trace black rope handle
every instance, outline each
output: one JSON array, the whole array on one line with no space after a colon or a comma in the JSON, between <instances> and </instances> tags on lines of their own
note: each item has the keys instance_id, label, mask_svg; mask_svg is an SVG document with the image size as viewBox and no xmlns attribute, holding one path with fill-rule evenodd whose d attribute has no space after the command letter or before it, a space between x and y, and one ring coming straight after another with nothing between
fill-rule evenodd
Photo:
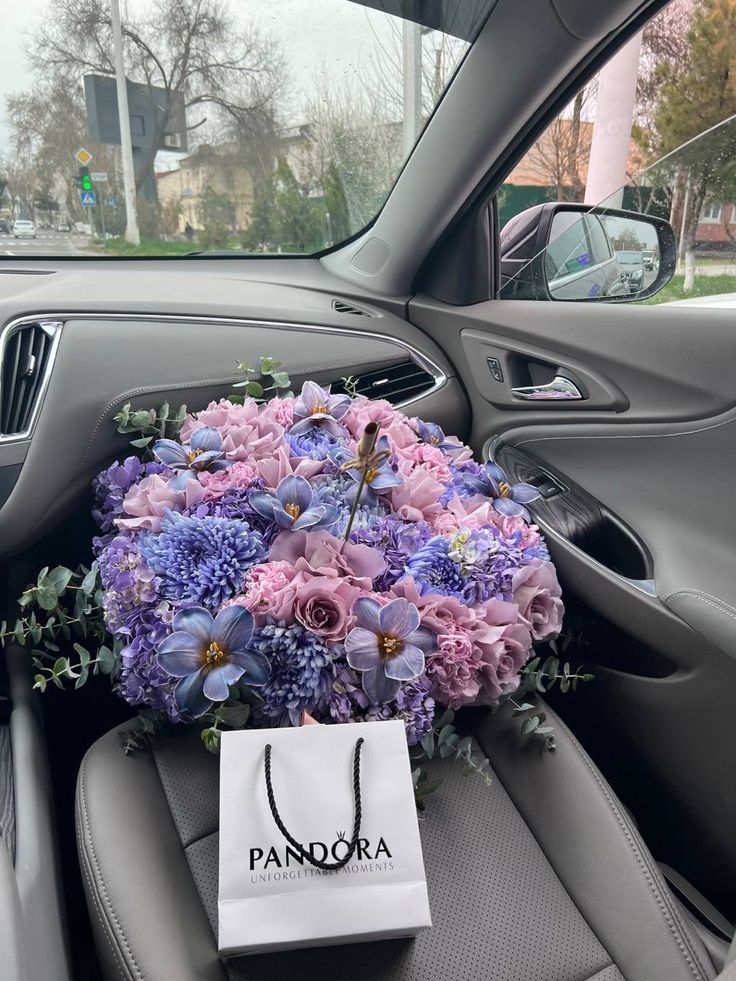
<instances>
[{"instance_id":1,"label":"black rope handle","mask_svg":"<svg viewBox=\"0 0 736 981\"><path fill-rule=\"evenodd\" d=\"M327 871L337 870L344 867L350 860L355 852L359 841L362 816L360 781L360 772L361 750L364 740L361 736L355 744L353 767L354 821L353 834L347 852L342 859L331 862L327 862L314 857L308 850L289 833L280 816L276 803L272 782L271 765L272 747L270 743L265 746L264 767L267 796L270 809L275 822L282 835L301 857L317 868Z\"/></svg>"}]
</instances>

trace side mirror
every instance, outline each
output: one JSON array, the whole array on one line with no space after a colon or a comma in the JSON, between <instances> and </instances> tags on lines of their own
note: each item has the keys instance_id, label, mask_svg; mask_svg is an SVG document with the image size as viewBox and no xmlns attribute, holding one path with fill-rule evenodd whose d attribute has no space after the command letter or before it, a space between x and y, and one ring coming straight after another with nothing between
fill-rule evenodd
<instances>
[{"instance_id":1,"label":"side mirror","mask_svg":"<svg viewBox=\"0 0 736 981\"><path fill-rule=\"evenodd\" d=\"M640 300L654 295L668 283L675 272L677 253L675 234L669 222L657 217L628 211L566 203L548 203L528 209L510 220L500 233L501 299L576 300L614 302Z\"/></svg>"}]
</instances>

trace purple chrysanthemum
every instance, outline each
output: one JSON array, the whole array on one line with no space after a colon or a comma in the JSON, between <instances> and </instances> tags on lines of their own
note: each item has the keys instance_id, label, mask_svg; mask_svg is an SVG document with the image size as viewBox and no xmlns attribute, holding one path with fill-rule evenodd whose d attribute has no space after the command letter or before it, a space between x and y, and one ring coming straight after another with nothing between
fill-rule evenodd
<instances>
[{"instance_id":1,"label":"purple chrysanthemum","mask_svg":"<svg viewBox=\"0 0 736 981\"><path fill-rule=\"evenodd\" d=\"M291 452L295 457L307 457L317 460L327 460L330 453L338 444L334 436L325 430L315 425L304 432L295 435L287 434L287 438Z\"/></svg>"},{"instance_id":2,"label":"purple chrysanthemum","mask_svg":"<svg viewBox=\"0 0 736 981\"><path fill-rule=\"evenodd\" d=\"M347 474L334 473L321 475L313 481L316 498L323 504L336 508L339 516L332 530L335 537L343 537L355 497L357 486L354 480ZM367 527L371 522L388 514L387 506L377 495L373 495L371 500L363 498L359 504L355 514L352 529L351 540L359 530Z\"/></svg>"},{"instance_id":3,"label":"purple chrysanthemum","mask_svg":"<svg viewBox=\"0 0 736 981\"><path fill-rule=\"evenodd\" d=\"M267 554L261 535L246 522L217 517L192 517L168 511L162 523L160 533L145 536L141 543L141 551L148 565L160 579L160 595L172 600L201 604L210 609L216 609L226 600L241 591L247 572L251 565L263 560Z\"/></svg>"},{"instance_id":4,"label":"purple chrysanthemum","mask_svg":"<svg viewBox=\"0 0 736 981\"><path fill-rule=\"evenodd\" d=\"M153 462L144 464L136 457L127 457L121 464L117 461L95 477L93 484L94 503L91 515L104 535L115 530L114 520L123 515L122 503L127 492L134 483L151 474L169 473L168 468L161 463Z\"/></svg>"},{"instance_id":5,"label":"purple chrysanthemum","mask_svg":"<svg viewBox=\"0 0 736 981\"><path fill-rule=\"evenodd\" d=\"M251 646L253 650L267 656L271 666L271 678L259 693L263 699L262 713L271 723L299 725L303 711L314 713L325 704L333 679L333 659L341 649L324 643L322 639L299 625L290 626L266 625L255 632Z\"/></svg>"},{"instance_id":6,"label":"purple chrysanthemum","mask_svg":"<svg viewBox=\"0 0 736 981\"><path fill-rule=\"evenodd\" d=\"M431 538L410 557L406 565L406 575L412 576L416 582L421 594L432 593L455 596L461 599L465 582L458 565L450 555L450 541L441 535Z\"/></svg>"},{"instance_id":7,"label":"purple chrysanthemum","mask_svg":"<svg viewBox=\"0 0 736 981\"><path fill-rule=\"evenodd\" d=\"M146 563L134 539L127 534L120 534L111 538L98 554L100 578L104 591L103 605L105 621L110 631L129 635L144 612L158 601L158 580Z\"/></svg>"}]
</instances>

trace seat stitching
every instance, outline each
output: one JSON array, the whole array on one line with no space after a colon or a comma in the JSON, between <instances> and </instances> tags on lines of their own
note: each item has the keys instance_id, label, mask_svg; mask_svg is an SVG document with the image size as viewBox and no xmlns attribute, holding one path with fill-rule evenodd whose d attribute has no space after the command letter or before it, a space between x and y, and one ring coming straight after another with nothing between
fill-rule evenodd
<instances>
[{"instance_id":1,"label":"seat stitching","mask_svg":"<svg viewBox=\"0 0 736 981\"><path fill-rule=\"evenodd\" d=\"M690 596L695 600L700 602L716 610L729 618L736 620L736 609L729 604L719 598L701 590L687 588L683 588L675 591L668 595L664 603L669 606L671 600L679 596Z\"/></svg>"},{"instance_id":2,"label":"seat stitching","mask_svg":"<svg viewBox=\"0 0 736 981\"><path fill-rule=\"evenodd\" d=\"M90 897L107 943L112 953L120 975L125 981L129 981L130 975L121 959L119 949L113 942L109 924L103 919L97 895L97 890L90 876L89 869L89 862L81 827L77 830L77 838L82 868L90 891Z\"/></svg>"},{"instance_id":3,"label":"seat stitching","mask_svg":"<svg viewBox=\"0 0 736 981\"><path fill-rule=\"evenodd\" d=\"M658 884L639 847L635 837L593 764L576 739L572 736L571 743L597 782L628 843L629 847L645 877L652 893L665 918L666 922L694 977L706 981L708 974L704 969L683 928L676 910L668 904L665 894Z\"/></svg>"},{"instance_id":4,"label":"seat stitching","mask_svg":"<svg viewBox=\"0 0 736 981\"><path fill-rule=\"evenodd\" d=\"M135 973L140 981L144 981L144 977L137 963L127 939L110 901L94 848L89 822L89 817L86 802L85 787L86 759L82 763L80 775L80 793L83 816L90 852L94 865L101 890L103 901L119 932L120 936L132 963Z\"/></svg>"},{"instance_id":5,"label":"seat stitching","mask_svg":"<svg viewBox=\"0 0 736 981\"><path fill-rule=\"evenodd\" d=\"M550 441L570 440L647 439L669 438L684 437L710 431L736 422L736 417L706 426L690 430L686 430L670 433L613 434L602 434L551 436L542 436L527 438L511 445L516 447L531 443Z\"/></svg>"}]
</instances>

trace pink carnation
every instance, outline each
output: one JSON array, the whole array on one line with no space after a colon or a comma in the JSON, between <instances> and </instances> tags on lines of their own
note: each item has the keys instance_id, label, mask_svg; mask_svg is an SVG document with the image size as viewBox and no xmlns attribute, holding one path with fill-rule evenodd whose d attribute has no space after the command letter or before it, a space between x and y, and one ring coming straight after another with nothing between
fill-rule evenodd
<instances>
[{"instance_id":1,"label":"pink carnation","mask_svg":"<svg viewBox=\"0 0 736 981\"><path fill-rule=\"evenodd\" d=\"M518 569L512 577L512 586L514 601L518 604L520 619L530 631L534 641L548 640L560 633L564 609L561 598L561 588L552 562L538 560Z\"/></svg>"},{"instance_id":2,"label":"pink carnation","mask_svg":"<svg viewBox=\"0 0 736 981\"><path fill-rule=\"evenodd\" d=\"M258 416L258 405L255 400L248 398L243 404L234 403L227 399L210 402L206 408L195 415L188 414L180 430L180 438L182 443L188 443L193 432L198 429L206 426L216 428L223 437L231 430L241 427Z\"/></svg>"},{"instance_id":3,"label":"pink carnation","mask_svg":"<svg viewBox=\"0 0 736 981\"><path fill-rule=\"evenodd\" d=\"M117 527L156 532L160 531L161 522L166 510L183 510L203 500L204 489L197 480L191 479L187 481L185 489L180 491L174 490L166 479L158 474L151 474L130 488L123 501L123 510L127 517L115 519Z\"/></svg>"},{"instance_id":4,"label":"pink carnation","mask_svg":"<svg viewBox=\"0 0 736 981\"><path fill-rule=\"evenodd\" d=\"M199 476L199 480L204 489L204 501L220 499L225 492L232 489L241 489L250 487L258 475L257 469L247 463L238 461L226 470L212 471L202 471Z\"/></svg>"},{"instance_id":5,"label":"pink carnation","mask_svg":"<svg viewBox=\"0 0 736 981\"><path fill-rule=\"evenodd\" d=\"M379 551L369 546L342 541L325 531L310 532L283 532L275 540L271 549L271 560L289 562L297 571L300 584L315 576L333 579L343 578L364 590L371 589L373 580L385 570L385 561Z\"/></svg>"},{"instance_id":6,"label":"pink carnation","mask_svg":"<svg viewBox=\"0 0 736 981\"><path fill-rule=\"evenodd\" d=\"M259 412L261 419L278 424L285 429L289 428L294 422L294 404L295 400L292 396L291 398L278 398L272 399L265 403L261 406Z\"/></svg>"},{"instance_id":7,"label":"pink carnation","mask_svg":"<svg viewBox=\"0 0 736 981\"><path fill-rule=\"evenodd\" d=\"M399 475L404 479L415 469L420 466L436 480L447 486L451 480L450 461L447 455L439 448L426 443L416 443L395 452Z\"/></svg>"},{"instance_id":8,"label":"pink carnation","mask_svg":"<svg viewBox=\"0 0 736 981\"><path fill-rule=\"evenodd\" d=\"M297 588L294 582L296 571L292 565L283 561L270 561L252 567L249 571L244 590L244 595L238 599L238 603L251 611L258 626L262 626L269 618L275 622L293 623L293 609Z\"/></svg>"},{"instance_id":9,"label":"pink carnation","mask_svg":"<svg viewBox=\"0 0 736 981\"><path fill-rule=\"evenodd\" d=\"M381 435L387 435L394 451L410 446L418 442L418 437L405 415L394 408L392 404L384 400L370 400L359 396L354 402L351 408L342 421L355 440L359 439L368 423L380 423Z\"/></svg>"}]
</instances>

